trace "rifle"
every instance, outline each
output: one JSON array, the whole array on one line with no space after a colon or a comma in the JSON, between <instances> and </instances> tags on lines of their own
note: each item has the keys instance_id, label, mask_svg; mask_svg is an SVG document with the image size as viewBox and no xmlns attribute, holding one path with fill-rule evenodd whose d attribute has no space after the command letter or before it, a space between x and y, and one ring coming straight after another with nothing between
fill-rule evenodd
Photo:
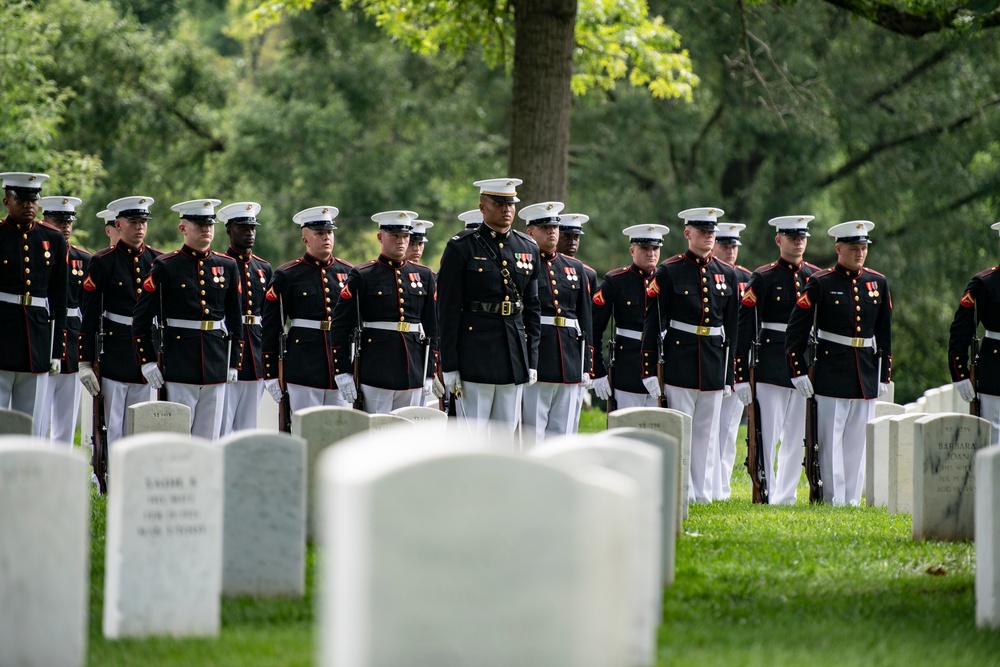
<instances>
[{"instance_id":1,"label":"rifle","mask_svg":"<svg viewBox=\"0 0 1000 667\"><path fill-rule=\"evenodd\" d=\"M611 335L607 341L608 353L608 361L606 366L607 378L610 389L610 393L607 402L607 414L618 410L617 400L614 393L614 377L615 355L616 345L614 316L612 313L611 322Z\"/></svg>"},{"instance_id":2,"label":"rifle","mask_svg":"<svg viewBox=\"0 0 1000 667\"><path fill-rule=\"evenodd\" d=\"M162 286L159 290L160 310L159 320L157 324L159 332L159 337L157 355L157 362L164 379L162 386L158 389L157 399L161 401L168 401L165 378L166 377L165 370L165 315L164 306L163 291Z\"/></svg>"},{"instance_id":3,"label":"rifle","mask_svg":"<svg viewBox=\"0 0 1000 667\"><path fill-rule=\"evenodd\" d=\"M101 390L93 400L92 417L92 465L94 474L98 481L98 487L100 495L107 495L108 489L107 424L105 419L103 390ZM95 359L92 366L94 374L100 387L101 375L100 367L103 354L104 331L103 326L103 296L102 305L95 345L96 349Z\"/></svg>"},{"instance_id":4,"label":"rifle","mask_svg":"<svg viewBox=\"0 0 1000 667\"><path fill-rule=\"evenodd\" d=\"M664 387L665 370L664 345L665 329L662 328L662 317L660 311L659 296L656 297L658 319L657 320L657 350L658 354L657 365L657 378L658 386L661 392L658 401L658 406L662 408L667 408L669 407ZM655 275L653 280L656 280Z\"/></svg>"},{"instance_id":5,"label":"rifle","mask_svg":"<svg viewBox=\"0 0 1000 667\"><path fill-rule=\"evenodd\" d=\"M761 419L761 409L756 393L755 369L758 363L760 342L758 338L751 342L749 356L749 382L751 390L752 400L748 407L747 418L747 458L745 464L751 479L752 489L752 502L759 504L769 504L769 494L766 477Z\"/></svg>"},{"instance_id":6,"label":"rifle","mask_svg":"<svg viewBox=\"0 0 1000 667\"><path fill-rule=\"evenodd\" d=\"M818 409L815 394L806 400L805 429L804 447L805 455L803 463L810 489L809 494L810 503L823 503L823 482L821 476L819 457L818 424ZM814 382L815 367L818 343L816 325L816 316L814 313L814 323L810 333L809 346L808 374L810 381Z\"/></svg>"},{"instance_id":7,"label":"rifle","mask_svg":"<svg viewBox=\"0 0 1000 667\"><path fill-rule=\"evenodd\" d=\"M360 311L360 302L356 299L357 315L357 319L355 328L352 334L352 342L351 346L353 354L353 377L357 393L357 397L352 406L355 410L365 411L364 398L361 388L360 375L360 358L362 346L362 323Z\"/></svg>"},{"instance_id":8,"label":"rifle","mask_svg":"<svg viewBox=\"0 0 1000 667\"><path fill-rule=\"evenodd\" d=\"M978 386L978 365L980 353L978 333L978 302L975 307L976 308L975 327L971 341L971 350L969 370L970 370L970 380L976 395L970 403L970 415L981 417L981 401Z\"/></svg>"},{"instance_id":9,"label":"rifle","mask_svg":"<svg viewBox=\"0 0 1000 667\"><path fill-rule=\"evenodd\" d=\"M278 412L279 430L286 433L291 433L291 418L290 399L286 383L284 377L284 362L287 344L287 336L285 328L285 318L283 308L283 297L279 296L279 320L280 324L279 333L278 360L278 377L279 387L281 391L281 400L279 401Z\"/></svg>"}]
</instances>

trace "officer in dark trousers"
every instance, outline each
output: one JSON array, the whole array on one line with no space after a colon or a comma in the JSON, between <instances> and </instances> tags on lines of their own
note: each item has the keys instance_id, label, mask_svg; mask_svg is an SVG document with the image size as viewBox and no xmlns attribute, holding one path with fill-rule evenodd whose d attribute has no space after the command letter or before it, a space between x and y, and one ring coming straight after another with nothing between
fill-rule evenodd
<instances>
[{"instance_id":1,"label":"officer in dark trousers","mask_svg":"<svg viewBox=\"0 0 1000 667\"><path fill-rule=\"evenodd\" d=\"M684 235L688 243L687 252L670 257L659 266L646 294L653 299L647 311L642 342L643 384L654 399L664 392L669 407L692 416L692 443L690 464L689 497L696 503L707 503L715 499L714 482L717 468L721 465L718 440L721 403L734 383L734 358L738 329L738 277L733 267L714 256L715 236L722 210L717 208L696 208L683 211L678 216L685 221ZM661 348L665 365L664 386L660 386L657 377L657 364Z\"/></svg>"},{"instance_id":2,"label":"officer in dark trousers","mask_svg":"<svg viewBox=\"0 0 1000 667\"><path fill-rule=\"evenodd\" d=\"M79 378L85 389L94 396L103 391L108 444L124 436L127 407L136 403L153 400L155 393L142 375L140 362L132 337L133 314L142 290L142 282L152 267L153 261L163 253L144 244L153 197L131 196L110 202L107 209L114 218L119 240L115 245L95 253L83 283ZM100 351L101 379L95 376L92 365Z\"/></svg>"},{"instance_id":3,"label":"officer in dark trousers","mask_svg":"<svg viewBox=\"0 0 1000 667\"><path fill-rule=\"evenodd\" d=\"M377 259L355 266L351 271L333 313L332 334L336 382L346 400L352 402L357 398L358 388L353 374L354 354L358 356L358 380L363 394L365 411L372 414L386 414L400 407L423 405L425 396L431 389L438 335L434 301L435 279L430 268L405 259L415 213L408 211L387 211L371 216L379 226L377 237L382 251ZM352 338L358 331L361 339L352 346Z\"/></svg>"},{"instance_id":4,"label":"officer in dark trousers","mask_svg":"<svg viewBox=\"0 0 1000 667\"><path fill-rule=\"evenodd\" d=\"M546 438L573 432L580 411L581 387L590 385L592 349L590 339L592 328L591 295L582 262L557 252L560 220L559 214L563 207L562 202L545 202L524 207L518 215L527 222L527 233L540 246L541 276L538 282L540 309L541 334L539 342L538 382L524 389L522 414L528 443L540 443Z\"/></svg>"},{"instance_id":5,"label":"officer in dark trousers","mask_svg":"<svg viewBox=\"0 0 1000 667\"><path fill-rule=\"evenodd\" d=\"M498 432L514 433L520 419L522 388L537 381L540 322L538 283L540 258L537 244L526 235L512 229L519 179L502 178L475 182L480 189L480 208L484 221L477 229L460 232L449 241L442 257L438 281L442 365L445 386L458 397L460 418L479 421L480 427Z\"/></svg>"},{"instance_id":6,"label":"officer in dark trousers","mask_svg":"<svg viewBox=\"0 0 1000 667\"><path fill-rule=\"evenodd\" d=\"M260 209L260 204L253 202L238 202L222 207L216 212L217 218L224 223L230 244L226 254L238 263L239 296L244 333L240 343L242 362L236 382L225 386L225 410L221 430L223 436L236 431L257 428L258 407L264 388L264 374L262 350L262 316L265 292L272 275L272 266L253 252Z\"/></svg>"},{"instance_id":7,"label":"officer in dark trousers","mask_svg":"<svg viewBox=\"0 0 1000 667\"><path fill-rule=\"evenodd\" d=\"M234 259L211 250L216 221L215 208L221 201L214 199L199 199L176 204L170 208L179 214L183 244L181 249L157 258L143 283L133 322L133 333L144 376L156 390L166 384L167 400L191 407L191 435L212 440L219 438L224 413L225 383L236 383L241 357L240 342L244 337L240 298L239 267ZM154 317L158 318L162 340L162 368L157 363L158 352L153 337Z\"/></svg>"},{"instance_id":8,"label":"officer in dark trousers","mask_svg":"<svg viewBox=\"0 0 1000 667\"><path fill-rule=\"evenodd\" d=\"M669 228L663 225L645 224L627 227L622 233L630 238L629 252L632 258L631 265L608 272L593 297L594 391L601 400L608 400L613 390L618 409L634 407L656 407L657 401L647 393L642 381L642 366L640 360L640 342L646 307L650 300L646 292L658 264L664 235L669 233ZM606 335L614 344L613 368L609 368L612 360L605 357L604 336L610 322L613 328Z\"/></svg>"},{"instance_id":9,"label":"officer in dark trousers","mask_svg":"<svg viewBox=\"0 0 1000 667\"><path fill-rule=\"evenodd\" d=\"M755 373L756 395L760 408L765 472L770 504L794 504L802 469L805 420L805 399L791 384L791 371L785 349L787 323L806 282L819 268L804 261L803 256L807 245L808 225L815 217L807 215L773 217L768 223L776 228L775 242L779 250L779 259L756 268L742 296L735 392L742 403L749 404L752 400L749 378L750 349L755 341L759 343ZM774 468L776 448L778 455L777 472Z\"/></svg>"},{"instance_id":10,"label":"officer in dark trousers","mask_svg":"<svg viewBox=\"0 0 1000 667\"><path fill-rule=\"evenodd\" d=\"M17 410L33 416L33 436L45 437L49 421L45 417L48 407L44 399L49 377L59 373L64 346L63 335L66 318L67 266L67 244L61 232L35 220L42 183L48 179L48 175L23 172L0 173L8 215L0 224L0 319L3 323L3 343L0 347L0 408Z\"/></svg>"},{"instance_id":11,"label":"officer in dark trousers","mask_svg":"<svg viewBox=\"0 0 1000 667\"><path fill-rule=\"evenodd\" d=\"M580 243L580 238L584 233L581 226L589 220L589 216L577 213L561 213L560 218L557 251L562 254L572 258L576 258ZM584 272L591 297L595 294L598 288L598 277L595 269L584 263ZM581 383L577 388L579 395L579 405L580 409L591 405L589 389L593 381L586 383ZM596 337L590 332L590 351L587 363L593 372L593 345ZM570 432L574 433L578 431L580 415L580 410L576 411Z\"/></svg>"},{"instance_id":12,"label":"officer in dark trousers","mask_svg":"<svg viewBox=\"0 0 1000 667\"><path fill-rule=\"evenodd\" d=\"M81 322L80 302L83 282L92 254L77 246L69 243L76 217L76 208L82 204L82 200L75 197L52 196L40 198L39 203L43 210L43 221L61 231L68 245L67 261L69 274L66 326L63 332L65 347L59 374L49 377L44 405L48 406L41 414L48 423L40 427L43 434L47 427L52 441L73 445L82 389L78 378L79 362L79 334Z\"/></svg>"},{"instance_id":13,"label":"officer in dark trousers","mask_svg":"<svg viewBox=\"0 0 1000 667\"><path fill-rule=\"evenodd\" d=\"M786 347L794 386L806 398L816 395L820 470L824 500L837 504L859 505L864 481L865 424L874 417L875 399L888 390L891 374L891 297L886 277L864 266L870 241L868 233L875 227L871 221L857 220L834 225L828 232L836 241L837 265L814 273L809 279L790 316L786 333ZM806 352L813 329L817 340L814 383L809 379Z\"/></svg>"},{"instance_id":14,"label":"officer in dark trousers","mask_svg":"<svg viewBox=\"0 0 1000 667\"><path fill-rule=\"evenodd\" d=\"M951 376L956 390L964 401L971 402L978 396L980 400L980 416L992 423L991 445L1000 444L1000 360L997 353L1000 348L1000 267L994 266L975 274L968 284L956 310L950 330L948 359ZM980 323L984 326L985 334L980 346L974 386L970 373L969 356L971 340L978 335L977 330ZM991 229L1000 231L1000 223L994 223Z\"/></svg>"},{"instance_id":15,"label":"officer in dark trousers","mask_svg":"<svg viewBox=\"0 0 1000 667\"><path fill-rule=\"evenodd\" d=\"M334 368L331 332L332 314L353 265L334 256L334 220L339 212L334 206L316 206L301 211L292 218L300 227L306 251L302 258L289 262L276 269L265 297L262 345L267 389L276 402L280 402L279 367L280 332L286 323L290 324L284 366L284 377L287 384L291 411L321 405L350 406L334 383Z\"/></svg>"},{"instance_id":16,"label":"officer in dark trousers","mask_svg":"<svg viewBox=\"0 0 1000 667\"><path fill-rule=\"evenodd\" d=\"M716 470L713 482L713 498L723 500L728 499L731 495L730 483L736 456L736 441L739 425L743 412L743 404L737 394L731 393L722 399L720 410L719 437L719 455L720 465ZM716 244L713 252L718 259L733 266L737 276L737 295L741 299L751 275L749 270L736 264L741 244L740 233L747 227L743 223L719 223L716 232Z\"/></svg>"}]
</instances>

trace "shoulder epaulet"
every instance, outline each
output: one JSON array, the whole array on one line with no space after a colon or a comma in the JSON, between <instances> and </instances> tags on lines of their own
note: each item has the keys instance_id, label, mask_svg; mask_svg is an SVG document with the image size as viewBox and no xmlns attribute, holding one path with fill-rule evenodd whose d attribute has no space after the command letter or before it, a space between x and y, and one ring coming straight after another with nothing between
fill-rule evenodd
<instances>
[{"instance_id":1,"label":"shoulder epaulet","mask_svg":"<svg viewBox=\"0 0 1000 667\"><path fill-rule=\"evenodd\" d=\"M827 268L825 269L821 269L816 273L809 277L812 279L822 277L835 272L833 268Z\"/></svg>"},{"instance_id":2,"label":"shoulder epaulet","mask_svg":"<svg viewBox=\"0 0 1000 667\"><path fill-rule=\"evenodd\" d=\"M146 249L153 253L153 254L157 256L161 256L165 253L164 252L156 248L150 246L146 246Z\"/></svg>"},{"instance_id":3,"label":"shoulder epaulet","mask_svg":"<svg viewBox=\"0 0 1000 667\"><path fill-rule=\"evenodd\" d=\"M606 277L611 277L619 275L628 271L630 269L629 265L624 267L621 267L617 269L613 269L606 274Z\"/></svg>"},{"instance_id":4,"label":"shoulder epaulet","mask_svg":"<svg viewBox=\"0 0 1000 667\"><path fill-rule=\"evenodd\" d=\"M981 271L973 276L975 278L983 278L996 272L1000 269L1000 266L993 266L995 267L990 267Z\"/></svg>"},{"instance_id":5,"label":"shoulder epaulet","mask_svg":"<svg viewBox=\"0 0 1000 667\"><path fill-rule=\"evenodd\" d=\"M816 271L818 271L822 270L820 267L814 264L808 262L804 262L804 266L811 268Z\"/></svg>"},{"instance_id":6,"label":"shoulder epaulet","mask_svg":"<svg viewBox=\"0 0 1000 667\"><path fill-rule=\"evenodd\" d=\"M302 262L302 258L298 258L285 263L285 264L279 266L278 270L286 270L295 266Z\"/></svg>"},{"instance_id":7,"label":"shoulder epaulet","mask_svg":"<svg viewBox=\"0 0 1000 667\"><path fill-rule=\"evenodd\" d=\"M157 260L162 260L173 259L181 254L179 250L175 250L168 253L162 253L158 256Z\"/></svg>"},{"instance_id":8,"label":"shoulder epaulet","mask_svg":"<svg viewBox=\"0 0 1000 667\"><path fill-rule=\"evenodd\" d=\"M70 248L74 249L80 252L84 253L88 255L92 255L95 254L81 247L74 244L70 244Z\"/></svg>"},{"instance_id":9,"label":"shoulder epaulet","mask_svg":"<svg viewBox=\"0 0 1000 667\"><path fill-rule=\"evenodd\" d=\"M736 266L735 265L725 261L720 258L716 257L713 257L714 260L717 261L725 266L730 268L734 268Z\"/></svg>"},{"instance_id":10,"label":"shoulder epaulet","mask_svg":"<svg viewBox=\"0 0 1000 667\"><path fill-rule=\"evenodd\" d=\"M596 275L596 270L592 267L585 263L583 263L583 265L586 270L594 272Z\"/></svg>"},{"instance_id":11,"label":"shoulder epaulet","mask_svg":"<svg viewBox=\"0 0 1000 667\"><path fill-rule=\"evenodd\" d=\"M885 278L884 274L882 274L879 272L869 268L865 267L865 271L866 271L880 277Z\"/></svg>"},{"instance_id":12,"label":"shoulder epaulet","mask_svg":"<svg viewBox=\"0 0 1000 667\"><path fill-rule=\"evenodd\" d=\"M377 260L369 260L353 267L354 268L360 270L364 269L369 268L377 264Z\"/></svg>"},{"instance_id":13,"label":"shoulder epaulet","mask_svg":"<svg viewBox=\"0 0 1000 667\"><path fill-rule=\"evenodd\" d=\"M334 257L334 263L339 262L344 265L345 265L349 268L353 268L354 266L353 264L343 259L338 257Z\"/></svg>"},{"instance_id":14,"label":"shoulder epaulet","mask_svg":"<svg viewBox=\"0 0 1000 667\"><path fill-rule=\"evenodd\" d=\"M419 268L420 268L429 270L433 272L432 268L419 262L411 261L407 262Z\"/></svg>"},{"instance_id":15,"label":"shoulder epaulet","mask_svg":"<svg viewBox=\"0 0 1000 667\"><path fill-rule=\"evenodd\" d=\"M527 240L536 245L538 244L534 239L525 233L515 229L516 230L512 230L514 234L523 239L523 240Z\"/></svg>"},{"instance_id":16,"label":"shoulder epaulet","mask_svg":"<svg viewBox=\"0 0 1000 667\"><path fill-rule=\"evenodd\" d=\"M775 260L775 262L771 262L760 266L756 268L754 272L759 273L764 273L772 270L778 266L778 264Z\"/></svg>"},{"instance_id":17,"label":"shoulder epaulet","mask_svg":"<svg viewBox=\"0 0 1000 667\"><path fill-rule=\"evenodd\" d=\"M115 246L109 246L96 251L93 255L93 257L103 257L112 252L116 249Z\"/></svg>"},{"instance_id":18,"label":"shoulder epaulet","mask_svg":"<svg viewBox=\"0 0 1000 667\"><path fill-rule=\"evenodd\" d=\"M738 265L734 265L736 269L748 274L752 273L752 271L751 271L745 267L737 264Z\"/></svg>"},{"instance_id":19,"label":"shoulder epaulet","mask_svg":"<svg viewBox=\"0 0 1000 667\"><path fill-rule=\"evenodd\" d=\"M563 258L571 264L578 266L583 269L585 266L582 261L564 254L560 253Z\"/></svg>"},{"instance_id":20,"label":"shoulder epaulet","mask_svg":"<svg viewBox=\"0 0 1000 667\"><path fill-rule=\"evenodd\" d=\"M464 229L460 231L449 240L453 240L452 241L467 237L477 230L474 228L472 229Z\"/></svg>"},{"instance_id":21,"label":"shoulder epaulet","mask_svg":"<svg viewBox=\"0 0 1000 667\"><path fill-rule=\"evenodd\" d=\"M37 224L42 227L46 228L59 234L62 235L62 231L54 226L42 220L39 221L37 221Z\"/></svg>"},{"instance_id":22,"label":"shoulder epaulet","mask_svg":"<svg viewBox=\"0 0 1000 667\"><path fill-rule=\"evenodd\" d=\"M684 254L677 254L672 256L661 262L661 264L670 264L675 263L684 259Z\"/></svg>"}]
</instances>

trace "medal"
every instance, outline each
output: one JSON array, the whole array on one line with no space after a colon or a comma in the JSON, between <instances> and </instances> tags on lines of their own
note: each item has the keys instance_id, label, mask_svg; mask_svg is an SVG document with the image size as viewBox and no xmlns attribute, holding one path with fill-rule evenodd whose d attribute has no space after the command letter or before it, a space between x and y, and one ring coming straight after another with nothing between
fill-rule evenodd
<instances>
[{"instance_id":1,"label":"medal","mask_svg":"<svg viewBox=\"0 0 1000 667\"><path fill-rule=\"evenodd\" d=\"M43 256L47 259L51 257L51 255L49 251L45 251L43 254Z\"/></svg>"},{"instance_id":2,"label":"medal","mask_svg":"<svg viewBox=\"0 0 1000 667\"><path fill-rule=\"evenodd\" d=\"M411 281L410 286L411 284L411 288L416 288L417 284L416 283Z\"/></svg>"}]
</instances>

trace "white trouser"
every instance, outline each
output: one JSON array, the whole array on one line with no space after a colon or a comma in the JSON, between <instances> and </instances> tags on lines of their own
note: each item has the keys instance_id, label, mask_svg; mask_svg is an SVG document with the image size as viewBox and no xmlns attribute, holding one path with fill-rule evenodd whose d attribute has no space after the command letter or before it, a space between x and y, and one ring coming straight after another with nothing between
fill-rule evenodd
<instances>
[{"instance_id":1,"label":"white trouser","mask_svg":"<svg viewBox=\"0 0 1000 667\"><path fill-rule=\"evenodd\" d=\"M720 410L719 429L719 465L714 476L713 489L713 497L718 500L724 500L731 497L731 479L736 458L737 445L736 440L740 422L743 412L743 404L734 392L729 396L722 399Z\"/></svg>"},{"instance_id":2,"label":"white trouser","mask_svg":"<svg viewBox=\"0 0 1000 667\"><path fill-rule=\"evenodd\" d=\"M658 407L658 399L654 398L647 392L637 393L615 389L614 393L618 409L624 409L634 407Z\"/></svg>"},{"instance_id":3,"label":"white trouser","mask_svg":"<svg viewBox=\"0 0 1000 667\"><path fill-rule=\"evenodd\" d=\"M364 398L364 404L365 412L372 414L388 414L397 408L413 406L420 406L424 404L422 387L414 389L398 390L384 389L362 384L361 388Z\"/></svg>"},{"instance_id":4,"label":"white trouser","mask_svg":"<svg viewBox=\"0 0 1000 667\"><path fill-rule=\"evenodd\" d=\"M108 446L124 436L126 432L127 408L137 403L155 400L156 392L149 384L137 384L125 383L103 378L99 381L104 398L105 418L107 429L107 440Z\"/></svg>"},{"instance_id":5,"label":"white trouser","mask_svg":"<svg viewBox=\"0 0 1000 667\"><path fill-rule=\"evenodd\" d=\"M718 437L722 391L703 391L666 385L664 389L667 399L669 408L684 412L692 417L692 431L689 485L689 499L695 503L707 503L713 501L713 485L715 470L720 466Z\"/></svg>"},{"instance_id":6,"label":"white trouser","mask_svg":"<svg viewBox=\"0 0 1000 667\"><path fill-rule=\"evenodd\" d=\"M191 408L191 435L211 440L217 440L220 434L225 408L225 384L199 385L174 382L166 382L167 401L184 404Z\"/></svg>"},{"instance_id":7,"label":"white trouser","mask_svg":"<svg viewBox=\"0 0 1000 667\"><path fill-rule=\"evenodd\" d=\"M83 387L78 378L78 373L50 376L47 383L46 395L43 405L49 407L42 412L46 420L51 441L73 445L77 421L80 413L81 395Z\"/></svg>"},{"instance_id":8,"label":"white trouser","mask_svg":"<svg viewBox=\"0 0 1000 667\"><path fill-rule=\"evenodd\" d=\"M264 381L239 381L225 385L225 408L220 435L225 436L236 431L256 429L259 404L264 390Z\"/></svg>"},{"instance_id":9,"label":"white trouser","mask_svg":"<svg viewBox=\"0 0 1000 667\"><path fill-rule=\"evenodd\" d=\"M592 405L590 401L586 398L589 391L582 383L579 385L574 385L578 388L577 407L572 416L573 420L570 429L569 433L577 433L579 430L579 425L581 414L583 408Z\"/></svg>"},{"instance_id":10,"label":"white trouser","mask_svg":"<svg viewBox=\"0 0 1000 667\"><path fill-rule=\"evenodd\" d=\"M765 471L770 504L794 504L796 500L796 490L803 471L805 419L805 398L795 389L768 384L758 383L756 389L761 411L761 432L763 443ZM779 441L777 471L774 471L775 450Z\"/></svg>"},{"instance_id":11,"label":"white trouser","mask_svg":"<svg viewBox=\"0 0 1000 667\"><path fill-rule=\"evenodd\" d=\"M290 410L294 415L295 411L309 407L324 406L351 407L342 397L340 390L323 389L288 383L287 386Z\"/></svg>"},{"instance_id":12,"label":"white trouser","mask_svg":"<svg viewBox=\"0 0 1000 667\"><path fill-rule=\"evenodd\" d=\"M523 385L514 384L498 385L463 381L461 387L461 395L457 403L457 416L476 428L478 433L483 434L487 432L501 434L513 435L520 421L522 391ZM515 448L519 450L520 444L515 442Z\"/></svg>"},{"instance_id":13,"label":"white trouser","mask_svg":"<svg viewBox=\"0 0 1000 667\"><path fill-rule=\"evenodd\" d=\"M525 447L540 443L546 438L573 432L574 416L579 417L581 393L579 385L537 382L523 389L522 416L524 426L522 430L525 440Z\"/></svg>"},{"instance_id":14,"label":"white trouser","mask_svg":"<svg viewBox=\"0 0 1000 667\"><path fill-rule=\"evenodd\" d=\"M45 414L45 410L48 406L45 400L45 395L49 376L45 373L37 374L25 372L0 371L0 408L20 411L32 417L32 436L37 437L45 437L48 430L48 420Z\"/></svg>"},{"instance_id":15,"label":"white trouser","mask_svg":"<svg viewBox=\"0 0 1000 667\"><path fill-rule=\"evenodd\" d=\"M874 416L875 399L841 399L817 395L818 436L820 459L820 471L823 487L824 500L837 505L859 505L864 484L866 425Z\"/></svg>"},{"instance_id":16,"label":"white trouser","mask_svg":"<svg viewBox=\"0 0 1000 667\"><path fill-rule=\"evenodd\" d=\"M992 427L990 444L995 445L1000 444L1000 396L991 395L980 393L980 407L981 417L990 421Z\"/></svg>"}]
</instances>

